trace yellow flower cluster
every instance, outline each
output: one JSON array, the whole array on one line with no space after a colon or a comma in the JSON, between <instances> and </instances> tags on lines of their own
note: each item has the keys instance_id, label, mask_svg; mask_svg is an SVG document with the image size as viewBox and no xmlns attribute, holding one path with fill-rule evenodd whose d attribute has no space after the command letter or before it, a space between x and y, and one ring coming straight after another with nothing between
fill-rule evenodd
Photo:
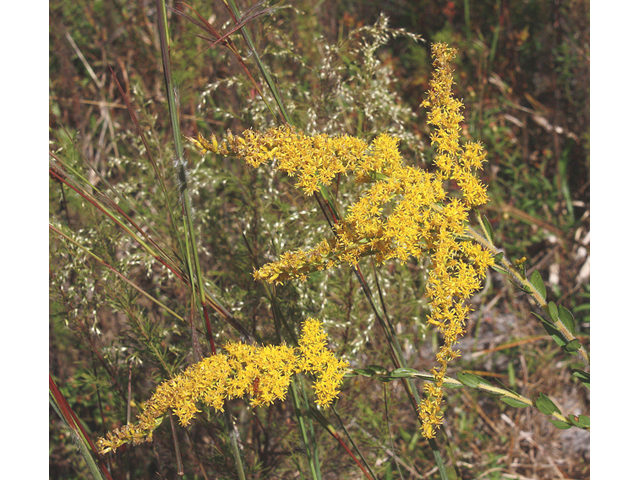
<instances>
[{"instance_id":1,"label":"yellow flower cluster","mask_svg":"<svg viewBox=\"0 0 640 480\"><path fill-rule=\"evenodd\" d=\"M370 145L349 136L330 138L325 135L307 136L290 126L271 129L262 134L249 130L237 137L229 133L220 145L214 137L209 141L200 135L191 141L203 152L210 151L224 155L238 155L255 167L275 160L277 168L296 178L296 186L308 195L329 184L337 174L354 175L357 182L371 184L367 191L350 207L346 217L334 225L336 237L321 242L311 250L287 252L277 261L264 266L254 273L255 278L278 284L293 278L305 279L309 273L345 263L354 265L364 256L373 256L378 264L394 259L405 262L411 257L430 255L427 292L431 309L428 321L442 333L445 342L436 356L440 366L432 370L436 382L425 386L426 396L420 407L423 434L431 439L441 422L442 386L448 362L460 354L451 348L463 333L469 308L463 304L480 286L487 267L493 263L490 253L474 243L463 240L469 211L488 202L486 188L476 176L487 156L478 142L460 146L460 123L465 119L461 113L462 103L452 95L453 77L450 64L457 52L443 44L433 44L434 70L427 97L421 105L430 109L427 122L435 127L431 139L437 150L435 161L438 170L433 174L417 168L405 165L398 149L398 139L386 134L378 135ZM451 195L444 186L454 182L461 193L457 196Z\"/></svg>"},{"instance_id":2,"label":"yellow flower cluster","mask_svg":"<svg viewBox=\"0 0 640 480\"><path fill-rule=\"evenodd\" d=\"M437 150L435 161L438 168L437 177L454 180L462 191L462 199L451 198L438 213L441 217L433 234L427 292L431 311L427 321L436 327L445 340L436 356L439 367L433 367L434 383L425 383L426 398L422 400L419 409L423 435L427 438L433 438L437 429L442 422L441 408L443 400L442 386L449 362L461 354L452 347L465 332L464 327L470 308L463 303L480 288L487 267L493 264L493 257L478 244L460 239L465 230L465 222L469 209L487 203L486 189L477 178L476 171L481 168L486 156L479 143L468 143L462 148L459 143L460 133L460 122L465 119L460 112L463 103L452 95L453 76L450 63L457 53L443 44L433 44L432 49L435 73L431 81L427 99L420 105L430 109L427 122L436 127L431 139Z\"/></svg>"},{"instance_id":3,"label":"yellow flower cluster","mask_svg":"<svg viewBox=\"0 0 640 480\"><path fill-rule=\"evenodd\" d=\"M153 431L161 422L164 415L171 410L178 417L181 425L186 426L198 411L196 404L200 402L222 412L225 399L239 398L250 395L250 405L256 407L272 404L275 399L284 400L293 374L305 372L317 375L313 387L316 393L316 403L324 408L336 398L348 364L338 359L326 347L326 335L323 331L321 322L310 318L304 322L299 347L294 348L283 345L258 347L239 343L230 343L225 346L226 354L215 354L191 366L182 373L158 386L151 398L144 403L137 424L128 424L106 435L97 442L100 452L104 454L126 443L136 444L151 440Z\"/></svg>"},{"instance_id":4,"label":"yellow flower cluster","mask_svg":"<svg viewBox=\"0 0 640 480\"><path fill-rule=\"evenodd\" d=\"M248 130L240 136L234 136L230 132L220 145L214 136L209 142L199 133L197 139L193 138L188 139L203 153L209 151L227 156L232 154L244 158L246 162L256 168L262 164L271 162L275 158L279 159L278 169L298 179L296 186L308 196L320 190L320 185L329 185L337 175L357 169L358 160L362 158L367 146L363 141L347 135L335 138L325 135L307 136L288 126L270 129L264 134Z\"/></svg>"},{"instance_id":5,"label":"yellow flower cluster","mask_svg":"<svg viewBox=\"0 0 640 480\"><path fill-rule=\"evenodd\" d=\"M215 138L208 141L201 136L190 140L203 151L211 151L224 155L240 155L253 167L277 159L279 169L297 178L296 186L308 194L316 193L322 185L327 185L338 173L355 175L356 181L372 183L368 191L351 207L345 219L335 225L337 237L323 241L311 250L285 253L278 262L266 265L255 273L255 278L277 283L293 278L305 278L309 272L326 269L341 263L356 264L362 256L374 255L378 263L397 258L404 262L411 256L420 256L430 247L428 240L435 204L447 198L441 182L434 175L417 168L404 165L398 149L398 140L387 134L380 134L369 146L360 140L347 136L332 138L322 135L310 137L289 126L270 129L262 135L250 130L239 136L228 135L220 147ZM383 206L397 200L393 212L383 219Z\"/></svg>"},{"instance_id":6,"label":"yellow flower cluster","mask_svg":"<svg viewBox=\"0 0 640 480\"><path fill-rule=\"evenodd\" d=\"M438 168L438 177L444 179L452 179L457 183L462 193L462 199L467 207L474 207L487 203L486 187L482 185L476 175L476 171L481 169L486 156L481 144L474 142L467 143L462 149L459 142L461 129L460 124L464 119L460 111L464 104L458 99L454 98L452 93L453 79L452 70L450 64L456 55L456 50L442 43L432 44L432 54L434 58L434 76L430 83L430 89L425 100L420 105L430 110L426 122L437 127L431 137L432 143L437 145L438 154L435 159L435 163Z\"/></svg>"}]
</instances>

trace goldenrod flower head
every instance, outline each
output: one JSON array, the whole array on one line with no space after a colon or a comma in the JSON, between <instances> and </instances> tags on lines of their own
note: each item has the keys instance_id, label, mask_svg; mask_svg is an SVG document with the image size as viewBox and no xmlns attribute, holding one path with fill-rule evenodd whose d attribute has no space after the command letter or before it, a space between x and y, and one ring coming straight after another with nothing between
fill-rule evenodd
<instances>
[{"instance_id":1,"label":"goldenrod flower head","mask_svg":"<svg viewBox=\"0 0 640 480\"><path fill-rule=\"evenodd\" d=\"M220 146L213 136L210 143L200 133L197 139L189 139L202 153L209 151L227 156L232 154L244 158L247 163L256 168L265 163L270 163L274 158L278 158L278 169L298 179L296 186L308 196L320 190L320 185L329 185L338 174L353 170L356 160L361 158L367 147L366 143L353 137L345 136L333 138L326 135L307 136L291 126L283 126L270 129L263 134L248 129L238 137L229 132Z\"/></svg>"},{"instance_id":2,"label":"goldenrod flower head","mask_svg":"<svg viewBox=\"0 0 640 480\"><path fill-rule=\"evenodd\" d=\"M317 380L313 386L316 396L318 405L322 407L328 406L338 394L341 382L349 363L336 359L332 352L326 348L327 340L327 334L323 331L321 322L310 318L304 325L299 346L300 358L298 366L302 372L316 374Z\"/></svg>"},{"instance_id":3,"label":"goldenrod flower head","mask_svg":"<svg viewBox=\"0 0 640 480\"><path fill-rule=\"evenodd\" d=\"M160 424L165 414L170 411L177 416L181 425L186 427L198 411L196 404L200 402L222 412L225 399L240 398L249 394L251 407L257 407L272 404L275 399L284 400L293 375L301 372L314 374L316 378L313 387L316 394L316 403L323 408L328 405L337 397L348 363L337 359L326 347L326 336L319 321L310 318L304 322L299 347L295 348L284 345L259 347L240 343L229 343L225 346L226 354L213 355L189 367L182 373L159 385L150 399L144 403L137 424L128 424L107 434L105 438L100 438L97 443L101 453L106 453L126 443L138 444L152 439L152 433Z\"/></svg>"}]
</instances>

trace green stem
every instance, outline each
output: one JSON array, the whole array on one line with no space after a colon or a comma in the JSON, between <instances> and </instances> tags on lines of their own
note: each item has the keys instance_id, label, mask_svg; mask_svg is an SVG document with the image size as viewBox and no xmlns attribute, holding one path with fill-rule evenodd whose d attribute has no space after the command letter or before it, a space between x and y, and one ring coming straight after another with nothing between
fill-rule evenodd
<instances>
[{"instance_id":1,"label":"green stem","mask_svg":"<svg viewBox=\"0 0 640 480\"><path fill-rule=\"evenodd\" d=\"M298 393L298 384L300 381L296 374L292 379L289 389L292 396L294 407L294 411L304 443L306 451L306 456L309 463L311 474L314 480L319 480L323 477L321 475L316 445L313 433L313 425L310 421L309 426L310 432L307 431L307 426L305 422L305 418L304 411L309 411L309 407L305 397L305 406L302 405L303 402Z\"/></svg>"},{"instance_id":2,"label":"green stem","mask_svg":"<svg viewBox=\"0 0 640 480\"><path fill-rule=\"evenodd\" d=\"M378 321L382 327L386 337L391 347L392 358L396 367L400 367L407 368L407 364L396 336L393 327L385 321L373 299L371 292L365 279L358 267L353 268ZM418 416L418 407L421 400L420 395L414 381L409 378L403 378L403 385L408 394L415 412ZM448 480L448 475L445 467L444 460L434 439L427 439L431 450L433 453L436 464L443 480Z\"/></svg>"},{"instance_id":3,"label":"green stem","mask_svg":"<svg viewBox=\"0 0 640 480\"><path fill-rule=\"evenodd\" d=\"M245 41L251 52L252 56L255 61L273 96L277 104L283 120L287 123L292 124L291 119L279 94L276 86L268 71L263 63L257 50L253 42L249 30L244 24L240 30ZM235 0L224 0L231 10L237 19L241 16ZM266 99L264 99L267 106L272 113L274 113Z\"/></svg>"},{"instance_id":4,"label":"green stem","mask_svg":"<svg viewBox=\"0 0 640 480\"><path fill-rule=\"evenodd\" d=\"M339 414L335 408L334 404L332 402L331 407L332 411L339 423L342 430L349 441L361 459L368 472L371 477L376 477L373 471L366 460L364 456L351 436L345 426ZM386 406L386 394L385 396L385 408ZM353 456L347 447L347 451ZM337 435L337 431L334 435ZM326 423L330 426L330 424Z\"/></svg>"},{"instance_id":5,"label":"green stem","mask_svg":"<svg viewBox=\"0 0 640 480\"><path fill-rule=\"evenodd\" d=\"M529 292L537 304L549 315L549 305L543 297L526 277L520 273L516 267L508 260L504 254L500 260L500 264L525 291ZM489 240L477 232L472 227L468 226L465 233L479 243L495 256L501 253L495 245ZM551 319L555 326L562 334L567 342L571 342L573 340L577 340L575 336L562 322ZM589 364L589 356L585 348L581 345L578 351L587 365Z\"/></svg>"},{"instance_id":6,"label":"green stem","mask_svg":"<svg viewBox=\"0 0 640 480\"><path fill-rule=\"evenodd\" d=\"M494 386L488 383L479 382L471 388L473 388L490 394L496 396L510 398L527 406L537 408L534 402L528 398L509 390ZM424 380L432 383L436 382L435 376L430 373L414 371L413 373L405 372L406 377ZM443 387L455 389L469 386L454 378L446 376L444 376ZM393 379L398 379L398 377L391 377L387 374L383 373L372 372L365 375L368 377L376 377L386 381ZM549 414L563 422L571 425L572 423L567 417L557 412L553 412ZM358 374L352 371L347 373L356 375Z\"/></svg>"},{"instance_id":7,"label":"green stem","mask_svg":"<svg viewBox=\"0 0 640 480\"><path fill-rule=\"evenodd\" d=\"M72 433L77 445L95 480L112 480L109 471L101 460L99 466L91 453L98 454L96 447L88 434L73 411L50 374L49 375L49 397L50 405L53 407Z\"/></svg>"},{"instance_id":8,"label":"green stem","mask_svg":"<svg viewBox=\"0 0 640 480\"><path fill-rule=\"evenodd\" d=\"M231 449L239 479L244 480L246 479L244 471L244 461L239 446L238 436L236 432L235 426L227 405L224 409L223 416L225 424L225 428L228 434L231 445Z\"/></svg>"},{"instance_id":9,"label":"green stem","mask_svg":"<svg viewBox=\"0 0 640 480\"><path fill-rule=\"evenodd\" d=\"M216 353L211 327L206 309L206 299L202 274L198 254L197 242L191 214L192 209L187 180L187 164L184 154L179 118L178 106L178 93L173 81L168 34L168 26L166 6L164 0L157 0L158 14L158 24L166 91L173 136L178 180L179 195L182 202L182 211L185 230L185 242L186 246L184 254L187 262L189 276L193 299L199 297L203 322L212 353Z\"/></svg>"},{"instance_id":10,"label":"green stem","mask_svg":"<svg viewBox=\"0 0 640 480\"><path fill-rule=\"evenodd\" d=\"M365 468L365 466L354 454L345 443L340 436L336 430L326 419L318 410L312 409L308 413L317 420L339 443L342 447L350 456L356 463L363 473L368 480L374 480L373 472L367 470L368 464Z\"/></svg>"}]
</instances>

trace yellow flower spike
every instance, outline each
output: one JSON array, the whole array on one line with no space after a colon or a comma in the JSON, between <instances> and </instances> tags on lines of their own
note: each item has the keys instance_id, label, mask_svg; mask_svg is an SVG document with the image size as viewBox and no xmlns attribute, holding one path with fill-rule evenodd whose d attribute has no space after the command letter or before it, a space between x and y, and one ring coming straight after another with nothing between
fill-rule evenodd
<instances>
[{"instance_id":1,"label":"yellow flower spike","mask_svg":"<svg viewBox=\"0 0 640 480\"><path fill-rule=\"evenodd\" d=\"M207 141L202 134L198 133L197 138L188 138L189 141L195 145L202 154L206 153L208 151L215 153L219 153L218 147L218 143L214 135L211 138L211 142Z\"/></svg>"},{"instance_id":2,"label":"yellow flower spike","mask_svg":"<svg viewBox=\"0 0 640 480\"><path fill-rule=\"evenodd\" d=\"M304 372L315 374L317 378L313 386L319 406L326 406L336 398L348 364L335 358L332 352L326 348L326 336L319 321L310 318L303 325L299 349L284 345L259 347L240 343L228 343L225 347L226 354L213 355L189 367L182 373L160 384L150 399L144 403L137 424L129 424L108 433L96 442L100 452L104 454L126 443L136 444L151 440L153 431L160 425L165 414L171 411L177 416L182 426L187 426L198 411L197 404L202 403L222 412L225 399L239 398L249 395L251 407L268 406L277 399L284 401L293 374Z\"/></svg>"},{"instance_id":3,"label":"yellow flower spike","mask_svg":"<svg viewBox=\"0 0 640 480\"><path fill-rule=\"evenodd\" d=\"M442 422L440 407L443 400L442 386L449 362L461 354L451 348L465 332L464 326L470 310L463 302L479 289L487 266L493 263L493 258L477 245L453 240L464 231L469 209L488 202L485 188L476 176L477 170L481 169L486 156L480 143L469 143L462 148L459 143L462 102L454 98L452 92L453 76L450 64L457 52L443 44L433 44L432 49L435 71L427 97L421 105L430 109L426 122L436 127L431 137L437 151L435 162L438 168L437 178L454 180L462 193L462 199L448 199L440 214L434 216L435 241L433 247L427 292L430 299L431 314L427 321L436 326L443 335L444 343L435 357L441 367L432 369L434 383L425 385L426 398L422 401L419 412L423 435L428 438L433 438Z\"/></svg>"}]
</instances>

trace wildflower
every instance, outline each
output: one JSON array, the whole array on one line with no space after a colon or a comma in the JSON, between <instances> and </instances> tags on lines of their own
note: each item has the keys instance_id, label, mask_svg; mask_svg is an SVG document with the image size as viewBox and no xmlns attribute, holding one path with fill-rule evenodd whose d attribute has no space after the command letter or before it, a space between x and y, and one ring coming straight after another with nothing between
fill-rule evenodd
<instances>
[{"instance_id":1,"label":"wildflower","mask_svg":"<svg viewBox=\"0 0 640 480\"><path fill-rule=\"evenodd\" d=\"M144 403L137 424L127 424L99 439L97 443L101 453L106 453L126 443L138 444L152 439L153 430L160 425L165 414L171 411L177 416L182 426L187 426L198 411L196 403L202 403L222 412L225 399L251 396L250 405L254 407L269 405L276 399L284 401L292 376L298 373L312 373L318 377L313 386L316 394L316 403L323 407L328 405L336 398L348 364L335 358L332 352L326 348L326 336L319 321L309 318L304 322L299 347L295 348L284 345L259 347L240 343L229 343L225 346L226 354L215 354L188 368L182 373L159 385L151 398Z\"/></svg>"},{"instance_id":2,"label":"wildflower","mask_svg":"<svg viewBox=\"0 0 640 480\"><path fill-rule=\"evenodd\" d=\"M293 278L305 279L310 272L328 269L339 264L356 265L363 256L373 256L378 264L395 259L403 263L411 257L430 256L427 293L431 310L427 320L442 334L443 344L436 356L439 366L433 368L434 382L425 386L425 396L419 411L424 437L432 438L442 421L443 384L449 362L460 354L452 348L464 332L465 321L471 309L463 303L479 288L487 267L493 263L493 257L478 245L463 239L470 210L488 202L486 188L477 176L487 158L480 143L460 144L463 102L452 95L453 76L450 64L457 52L441 43L432 45L434 73L427 96L421 105L429 109L427 123L435 127L430 139L436 147L435 163L437 171L432 173L404 164L398 148L398 139L384 133L376 137L370 145L347 135L332 138L325 135L307 136L290 126L271 129L262 134L249 130L238 136L230 134L219 144L214 138L209 142L200 137L191 141L202 150L227 155L238 155L255 167L275 160L278 169L296 178L296 187L309 196L331 182L336 175L354 176L356 182L368 184L368 188L348 210L348 215L334 225L335 236L306 251L299 250L285 253L278 261L265 265L254 273L255 278L278 284ZM449 184L456 184L460 194L455 196L446 191ZM330 397L332 389L325 391Z\"/></svg>"},{"instance_id":3,"label":"wildflower","mask_svg":"<svg viewBox=\"0 0 640 480\"><path fill-rule=\"evenodd\" d=\"M322 329L322 325L318 320L309 319L304 325L299 347L300 359L298 366L302 372L315 374L318 378L313 387L317 398L317 404L322 407L329 405L338 394L338 389L342 381L345 370L348 366L347 362L339 360L326 348L327 340L327 335Z\"/></svg>"},{"instance_id":4,"label":"wildflower","mask_svg":"<svg viewBox=\"0 0 640 480\"><path fill-rule=\"evenodd\" d=\"M454 98L452 93L453 77L450 63L457 53L443 44L434 44L432 48L435 72L427 97L421 105L431 109L426 122L437 127L431 138L437 149L435 162L439 169L439 178L455 180L463 194L461 199L452 198L439 213L434 239L427 289L431 310L428 321L438 329L443 336L444 342L436 356L439 367L434 367L431 371L434 376L434 383L425 385L425 397L419 407L423 435L427 438L433 438L442 420L440 412L443 399L442 387L449 362L460 355L451 348L465 332L464 327L470 308L463 303L474 292L480 288L480 281L484 278L486 268L493 263L492 256L478 245L455 239L464 231L469 209L485 203L488 199L485 188L476 177L476 173L486 159L481 144L469 143L463 149L459 143L462 102Z\"/></svg>"},{"instance_id":5,"label":"wildflower","mask_svg":"<svg viewBox=\"0 0 640 480\"><path fill-rule=\"evenodd\" d=\"M329 185L336 176L354 168L356 159L361 158L367 146L365 142L350 136L345 136L333 138L326 135L307 136L289 125L270 129L262 134L248 129L241 136L235 136L229 133L220 145L213 136L209 142L200 133L197 139L189 139L202 153L209 151L227 156L232 154L244 158L247 163L256 168L277 158L279 162L278 168L289 175L297 177L296 187L303 191L308 196L320 190L320 185Z\"/></svg>"}]
</instances>

